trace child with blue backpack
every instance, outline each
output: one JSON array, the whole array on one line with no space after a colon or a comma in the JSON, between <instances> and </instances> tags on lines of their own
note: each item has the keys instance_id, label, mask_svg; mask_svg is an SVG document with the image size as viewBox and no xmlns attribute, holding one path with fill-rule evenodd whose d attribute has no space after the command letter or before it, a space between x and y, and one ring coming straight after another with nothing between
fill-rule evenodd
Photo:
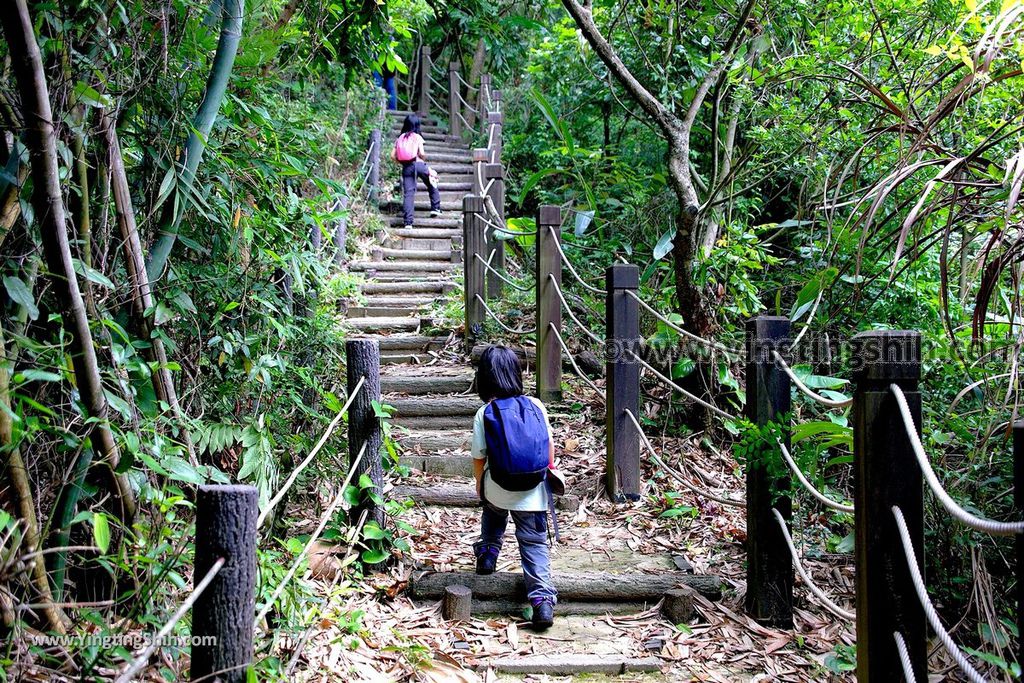
<instances>
[{"instance_id":1,"label":"child with blue backpack","mask_svg":"<svg viewBox=\"0 0 1024 683\"><path fill-rule=\"evenodd\" d=\"M474 544L477 574L484 575L494 573L510 513L515 526L528 597L533 607L532 624L538 631L552 626L557 594L551 578L547 518L551 494L547 476L554 463L554 445L545 406L538 400L524 395L520 361L513 349L493 344L483 351L476 374L477 391L485 404L475 415L471 447L478 493L483 501L480 541Z\"/></svg>"}]
</instances>

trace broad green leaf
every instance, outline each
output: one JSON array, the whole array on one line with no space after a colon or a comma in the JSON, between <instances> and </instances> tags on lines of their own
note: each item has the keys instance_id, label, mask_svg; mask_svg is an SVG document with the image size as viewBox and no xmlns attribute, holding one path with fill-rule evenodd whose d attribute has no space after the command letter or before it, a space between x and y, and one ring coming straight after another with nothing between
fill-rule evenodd
<instances>
[{"instance_id":1,"label":"broad green leaf","mask_svg":"<svg viewBox=\"0 0 1024 683\"><path fill-rule=\"evenodd\" d=\"M108 520L104 513L96 512L93 516L93 537L95 545L100 549L101 553L106 554L109 548L111 538L111 534Z\"/></svg>"},{"instance_id":2,"label":"broad green leaf","mask_svg":"<svg viewBox=\"0 0 1024 683\"><path fill-rule=\"evenodd\" d=\"M27 313L30 320L35 321L39 316L39 311L36 305L31 291L24 281L12 276L7 276L3 278L4 286L11 300L23 307Z\"/></svg>"},{"instance_id":3,"label":"broad green leaf","mask_svg":"<svg viewBox=\"0 0 1024 683\"><path fill-rule=\"evenodd\" d=\"M656 261L661 259L671 251L673 247L673 239L675 238L676 232L674 228L665 232L658 241L654 248L652 257Z\"/></svg>"}]
</instances>

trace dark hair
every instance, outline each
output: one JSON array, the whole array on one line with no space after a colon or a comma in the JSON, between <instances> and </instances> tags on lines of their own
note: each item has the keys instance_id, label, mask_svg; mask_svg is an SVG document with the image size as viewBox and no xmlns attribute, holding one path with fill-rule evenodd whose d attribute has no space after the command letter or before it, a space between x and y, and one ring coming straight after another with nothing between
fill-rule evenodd
<instances>
[{"instance_id":1,"label":"dark hair","mask_svg":"<svg viewBox=\"0 0 1024 683\"><path fill-rule=\"evenodd\" d=\"M402 128L401 133L404 134L412 132L419 134L421 130L421 120L419 116L415 114L410 114L405 117Z\"/></svg>"},{"instance_id":2,"label":"dark hair","mask_svg":"<svg viewBox=\"0 0 1024 683\"><path fill-rule=\"evenodd\" d=\"M523 395L522 370L519 357L512 349L502 345L490 345L482 353L476 374L476 386L478 394L485 403L493 399L507 398Z\"/></svg>"}]
</instances>

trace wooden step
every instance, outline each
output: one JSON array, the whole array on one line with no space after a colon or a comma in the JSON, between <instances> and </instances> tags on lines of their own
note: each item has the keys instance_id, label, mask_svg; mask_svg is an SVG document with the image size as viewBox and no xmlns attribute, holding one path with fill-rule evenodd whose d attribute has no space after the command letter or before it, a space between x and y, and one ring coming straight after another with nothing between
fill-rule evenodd
<instances>
[{"instance_id":1,"label":"wooden step","mask_svg":"<svg viewBox=\"0 0 1024 683\"><path fill-rule=\"evenodd\" d=\"M417 317L355 317L357 318L346 318L346 324L359 330L364 331L417 331L420 326L420 319Z\"/></svg>"},{"instance_id":2,"label":"wooden step","mask_svg":"<svg viewBox=\"0 0 1024 683\"><path fill-rule=\"evenodd\" d=\"M389 404L395 408L395 415L400 418L423 417L453 417L460 416L473 417L483 404L477 396L465 397L433 397L411 396L405 397L397 396L389 399Z\"/></svg>"},{"instance_id":3,"label":"wooden step","mask_svg":"<svg viewBox=\"0 0 1024 683\"><path fill-rule=\"evenodd\" d=\"M379 318L390 317L394 318L405 317L410 317L419 318L423 306L409 307L392 306L384 307L367 306L365 307L353 307L346 309L345 313L347 318L351 319L358 318Z\"/></svg>"},{"instance_id":4,"label":"wooden step","mask_svg":"<svg viewBox=\"0 0 1024 683\"><path fill-rule=\"evenodd\" d=\"M453 375L417 376L381 376L381 391L386 394L407 394L412 395L435 394L456 394L468 392L472 385L474 378L472 373Z\"/></svg>"},{"instance_id":5,"label":"wooden step","mask_svg":"<svg viewBox=\"0 0 1024 683\"><path fill-rule=\"evenodd\" d=\"M471 191L473 186L473 182L471 178L458 177L454 178L439 178L438 184L438 188L442 193L442 197L445 192L463 192L467 193Z\"/></svg>"},{"instance_id":6,"label":"wooden step","mask_svg":"<svg viewBox=\"0 0 1024 683\"><path fill-rule=\"evenodd\" d=\"M414 207L417 212L429 212L431 208L429 197L426 192L418 192L414 203ZM456 213L461 213L462 209L462 200L446 200L442 197L440 207L442 211ZM396 198L381 205L382 209L393 214L400 214L404 209L402 198Z\"/></svg>"},{"instance_id":7,"label":"wooden step","mask_svg":"<svg viewBox=\"0 0 1024 683\"><path fill-rule=\"evenodd\" d=\"M405 453L400 458L400 464L426 474L442 477L473 477L473 459L468 453L440 456L428 456ZM402 494L397 487L394 499L401 500L408 498L415 500L415 496ZM475 491L473 507L479 503L479 498L475 497ZM467 437L466 447L458 450L465 450L469 449ZM402 445L405 446L405 440L401 440Z\"/></svg>"},{"instance_id":8,"label":"wooden step","mask_svg":"<svg viewBox=\"0 0 1024 683\"><path fill-rule=\"evenodd\" d=\"M523 656L519 655L490 658L485 663L477 664L477 670L515 676L543 676L544 680L550 677L601 675L619 676L623 674L661 672L663 661L656 656L636 657L618 654L541 654ZM474 601L470 604L472 612L480 614L498 614L507 612L497 611L512 603L508 601ZM573 606L571 611L561 602L561 596L555 613L560 616L574 615L606 614L605 611L584 610L588 603L567 603ZM493 610L488 612L478 611L483 609Z\"/></svg>"},{"instance_id":9,"label":"wooden step","mask_svg":"<svg viewBox=\"0 0 1024 683\"><path fill-rule=\"evenodd\" d=\"M460 215L459 217L421 218L417 218L413 226L415 228L442 228L461 231L462 227L462 220ZM400 216L388 217L388 225L399 227L404 227L404 219Z\"/></svg>"},{"instance_id":10,"label":"wooden step","mask_svg":"<svg viewBox=\"0 0 1024 683\"><path fill-rule=\"evenodd\" d=\"M387 231L391 236L404 238L427 239L450 239L462 236L461 224L458 228L435 228L415 225L411 228L398 227ZM402 221L399 220L392 225L400 225Z\"/></svg>"},{"instance_id":11,"label":"wooden step","mask_svg":"<svg viewBox=\"0 0 1024 683\"><path fill-rule=\"evenodd\" d=\"M398 416L394 417L394 423L413 431L431 431L464 430L472 427L473 415L460 415L458 416Z\"/></svg>"},{"instance_id":12,"label":"wooden step","mask_svg":"<svg viewBox=\"0 0 1024 683\"><path fill-rule=\"evenodd\" d=\"M380 249L380 254L382 258L387 259L416 260L445 262L452 263L452 249L438 250L396 249L384 247Z\"/></svg>"},{"instance_id":13,"label":"wooden step","mask_svg":"<svg viewBox=\"0 0 1024 683\"><path fill-rule=\"evenodd\" d=\"M418 451L428 454L436 453L438 451L459 451L468 450L470 446L471 430L449 430L447 431L419 431L396 435L398 442L408 451ZM472 476L471 468L467 474L451 476Z\"/></svg>"},{"instance_id":14,"label":"wooden step","mask_svg":"<svg viewBox=\"0 0 1024 683\"><path fill-rule=\"evenodd\" d=\"M440 272L448 272L456 265L451 262L449 257L449 261L427 261L419 260L397 261L357 261L349 264L350 271L382 272L394 271L407 273Z\"/></svg>"},{"instance_id":15,"label":"wooden step","mask_svg":"<svg viewBox=\"0 0 1024 683\"><path fill-rule=\"evenodd\" d=\"M388 307L411 308L425 306L433 303L436 299L435 297L419 296L372 296L365 299L367 307Z\"/></svg>"},{"instance_id":16,"label":"wooden step","mask_svg":"<svg viewBox=\"0 0 1024 683\"><path fill-rule=\"evenodd\" d=\"M424 352L430 350L438 350L444 348L448 340L447 336L440 336L416 334L409 335L395 335L376 337L381 352L405 351Z\"/></svg>"},{"instance_id":17,"label":"wooden step","mask_svg":"<svg viewBox=\"0 0 1024 683\"><path fill-rule=\"evenodd\" d=\"M398 271L367 271L367 276L371 282L378 283L425 282L438 282L444 284L455 284L450 280L443 276L447 274L431 271L416 271L400 270Z\"/></svg>"},{"instance_id":18,"label":"wooden step","mask_svg":"<svg viewBox=\"0 0 1024 683\"><path fill-rule=\"evenodd\" d=\"M430 362L434 357L426 353L404 353L400 352L382 353L380 357L382 365L411 364L421 364Z\"/></svg>"},{"instance_id":19,"label":"wooden step","mask_svg":"<svg viewBox=\"0 0 1024 683\"><path fill-rule=\"evenodd\" d=\"M470 162L438 162L436 163L428 161L428 166L440 176L448 176L466 174L472 173L473 167Z\"/></svg>"},{"instance_id":20,"label":"wooden step","mask_svg":"<svg viewBox=\"0 0 1024 683\"><path fill-rule=\"evenodd\" d=\"M394 238L386 237L382 240L382 244L387 248L403 250L422 251L451 251L453 246L453 238L435 239Z\"/></svg>"},{"instance_id":21,"label":"wooden step","mask_svg":"<svg viewBox=\"0 0 1024 683\"><path fill-rule=\"evenodd\" d=\"M365 295L382 294L417 293L443 293L448 285L452 285L452 283L434 280L413 282L369 282L361 285L361 293Z\"/></svg>"}]
</instances>

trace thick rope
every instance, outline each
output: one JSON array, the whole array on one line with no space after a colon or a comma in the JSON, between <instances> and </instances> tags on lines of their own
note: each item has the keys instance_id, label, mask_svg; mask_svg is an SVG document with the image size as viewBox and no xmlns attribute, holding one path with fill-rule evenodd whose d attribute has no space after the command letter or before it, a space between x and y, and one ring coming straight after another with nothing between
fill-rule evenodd
<instances>
[{"instance_id":1,"label":"thick rope","mask_svg":"<svg viewBox=\"0 0 1024 683\"><path fill-rule=\"evenodd\" d=\"M472 255L483 264L487 271L492 273L505 283L518 291L527 292L533 291L534 287L526 287L511 280L505 276L491 265L490 259L484 260L477 252ZM492 250L491 259L496 252Z\"/></svg>"},{"instance_id":2,"label":"thick rope","mask_svg":"<svg viewBox=\"0 0 1024 683\"><path fill-rule=\"evenodd\" d=\"M344 493L359 465L366 449L365 442L353 462L345 479L337 495L331 505L322 517L316 529L310 537L305 546L293 563L284 577L281 581L268 601L256 616L256 623L259 624L274 605L312 548L313 544L317 541L338 508L344 500Z\"/></svg>"},{"instance_id":3,"label":"thick rope","mask_svg":"<svg viewBox=\"0 0 1024 683\"><path fill-rule=\"evenodd\" d=\"M811 495L827 507L843 512L854 513L854 506L848 506L837 502L829 498L815 488L806 478L793 459L785 445L780 439L776 440L783 458L792 472Z\"/></svg>"},{"instance_id":4,"label":"thick rope","mask_svg":"<svg viewBox=\"0 0 1024 683\"><path fill-rule=\"evenodd\" d=\"M931 466L917 431L905 396L901 388L895 384L891 384L890 389L897 402L905 429L920 468L929 487L949 514L955 519L976 530L995 535L1011 535L1024 532L1024 522L1000 522L975 516L957 504L943 487Z\"/></svg>"},{"instance_id":5,"label":"thick rope","mask_svg":"<svg viewBox=\"0 0 1024 683\"><path fill-rule=\"evenodd\" d=\"M784 519L777 509L773 507L772 512L776 519L790 551L795 568L809 590L828 611L841 618L852 621L856 619L856 614L840 607L825 595L809 576L801 562Z\"/></svg>"},{"instance_id":6,"label":"thick rope","mask_svg":"<svg viewBox=\"0 0 1024 683\"><path fill-rule=\"evenodd\" d=\"M474 296L482 305L486 313L503 329L511 334L520 335L533 334L537 332L536 327L528 329L520 330L513 329L502 322L490 308L482 297L478 293Z\"/></svg>"},{"instance_id":7,"label":"thick rope","mask_svg":"<svg viewBox=\"0 0 1024 683\"><path fill-rule=\"evenodd\" d=\"M605 341L600 338L579 320L579 319L573 312L566 300L559 284L555 279L552 273L548 273L548 277L552 284L556 293L560 300L565 311L579 328L599 345L604 345Z\"/></svg>"},{"instance_id":8,"label":"thick rope","mask_svg":"<svg viewBox=\"0 0 1024 683\"><path fill-rule=\"evenodd\" d=\"M622 349L631 356L638 362L653 373L659 379L689 399L701 405L716 414L726 419L736 419L736 417L687 391L659 371L641 358L630 349L626 348Z\"/></svg>"},{"instance_id":9,"label":"thick rope","mask_svg":"<svg viewBox=\"0 0 1024 683\"><path fill-rule=\"evenodd\" d=\"M549 322L550 329L553 333L562 349L568 358L577 375L587 383L595 392L604 397L605 393L587 376L580 369L558 330L554 324Z\"/></svg>"},{"instance_id":10,"label":"thick rope","mask_svg":"<svg viewBox=\"0 0 1024 683\"><path fill-rule=\"evenodd\" d=\"M470 84L462 75L460 71L456 71L456 74L460 82L470 91L474 92L478 92L479 88Z\"/></svg>"},{"instance_id":11,"label":"thick rope","mask_svg":"<svg viewBox=\"0 0 1024 683\"><path fill-rule=\"evenodd\" d=\"M342 420L352 403L363 387L366 379L364 375L359 380L343 406L329 425L320 439L309 454L295 469L275 496L269 502L265 509L261 511L257 521L257 529L261 526L269 514L280 501L294 483L299 474L303 471L321 450L330 436Z\"/></svg>"},{"instance_id":12,"label":"thick rope","mask_svg":"<svg viewBox=\"0 0 1024 683\"><path fill-rule=\"evenodd\" d=\"M701 488L689 482L673 469L666 465L658 455L653 445L644 432L637 418L630 409L625 409L625 413L632 423L654 462L665 471L674 479L694 494L728 506L746 508L745 501L722 497Z\"/></svg>"},{"instance_id":13,"label":"thick rope","mask_svg":"<svg viewBox=\"0 0 1024 683\"><path fill-rule=\"evenodd\" d=\"M589 284L581 277L574 267L564 251L554 227L549 225L548 228L552 235L554 243L562 259L562 264L565 266L578 282L583 287L587 290L599 294L604 295L606 291Z\"/></svg>"},{"instance_id":14,"label":"thick rope","mask_svg":"<svg viewBox=\"0 0 1024 683\"><path fill-rule=\"evenodd\" d=\"M893 634L896 644L902 669L904 675L905 683L916 683L916 679L910 657L908 648L902 635L900 632L894 632Z\"/></svg>"},{"instance_id":15,"label":"thick rope","mask_svg":"<svg viewBox=\"0 0 1024 683\"><path fill-rule=\"evenodd\" d=\"M800 391L813 400L824 405L831 407L844 408L850 406L853 402L852 398L840 400L829 399L816 393L804 384L798 377L777 351L773 351L774 358L781 368Z\"/></svg>"},{"instance_id":16,"label":"thick rope","mask_svg":"<svg viewBox=\"0 0 1024 683\"><path fill-rule=\"evenodd\" d=\"M475 134L479 136L480 132L477 129L470 125L464 116L460 112L456 112L456 115L466 129Z\"/></svg>"},{"instance_id":17,"label":"thick rope","mask_svg":"<svg viewBox=\"0 0 1024 683\"><path fill-rule=\"evenodd\" d=\"M666 317L644 301L634 292L630 290L624 290L627 295L631 296L643 307L653 315L674 330L686 338L722 352L737 355L743 352L740 350L731 348L710 340L705 339L686 330L671 321Z\"/></svg>"},{"instance_id":18,"label":"thick rope","mask_svg":"<svg viewBox=\"0 0 1024 683\"><path fill-rule=\"evenodd\" d=\"M927 590L920 572L910 536L903 513L898 506L893 506L892 511L896 521L904 553L915 591L928 621L942 644L964 674L974 683L986 683L987 679L978 672L970 663L966 656L955 643L944 627L928 595Z\"/></svg>"},{"instance_id":19,"label":"thick rope","mask_svg":"<svg viewBox=\"0 0 1024 683\"><path fill-rule=\"evenodd\" d=\"M178 622L193 605L217 575L226 562L226 558L218 558L207 573L189 596L179 607L169 620L153 638L144 650L130 663L116 680L116 683L130 683L147 664L151 655L160 647L166 637Z\"/></svg>"}]
</instances>

